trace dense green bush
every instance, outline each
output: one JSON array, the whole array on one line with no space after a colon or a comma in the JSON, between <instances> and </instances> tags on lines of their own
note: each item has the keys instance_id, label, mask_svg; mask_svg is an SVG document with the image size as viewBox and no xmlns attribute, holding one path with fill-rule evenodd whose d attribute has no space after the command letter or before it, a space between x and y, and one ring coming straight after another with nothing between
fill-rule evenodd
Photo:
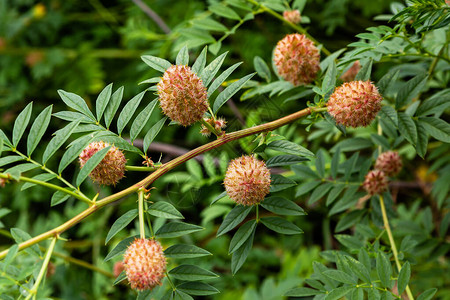
<instances>
[{"instance_id":1,"label":"dense green bush","mask_svg":"<svg viewBox=\"0 0 450 300\"><path fill-rule=\"evenodd\" d=\"M410 0L405 3L386 1L259 1L255 0L193 1L67 1L43 1L0 1L0 187L0 299L296 299L450 299L448 250L450 155L449 109L450 105L450 8L444 0ZM130 261L123 272L120 263L126 250L137 237L159 241L167 259L167 272L152 276L158 287L136 291L131 268L151 265L162 270L163 263L155 253ZM265 172L259 163L239 163L237 172L228 170L230 161L244 155L252 155L270 168L270 192L265 198ZM301 16L298 25L287 20L282 13L297 9ZM299 41L293 49L282 45L280 40L290 33ZM303 60L299 65L283 64L285 53ZM194 117L203 97L208 99L200 120ZM180 114L186 114L192 126L181 126ZM125 178L121 174L122 150L126 157ZM305 81L295 86L284 79L300 78ZM171 69L172 65L190 65L192 73L186 67ZM145 248L158 252L154 241ZM315 50L320 52L320 62L314 59ZM248 207L236 203L256 203ZM76 160L81 154L82 168Z\"/></svg>"}]
</instances>

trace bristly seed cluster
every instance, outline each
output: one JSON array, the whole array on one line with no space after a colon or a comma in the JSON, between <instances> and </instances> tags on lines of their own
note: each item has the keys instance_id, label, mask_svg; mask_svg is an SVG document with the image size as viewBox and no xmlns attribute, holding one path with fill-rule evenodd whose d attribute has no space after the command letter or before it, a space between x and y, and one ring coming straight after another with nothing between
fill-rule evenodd
<instances>
[{"instance_id":1,"label":"bristly seed cluster","mask_svg":"<svg viewBox=\"0 0 450 300\"><path fill-rule=\"evenodd\" d=\"M270 172L265 163L257 159L253 156L242 156L242 157L232 160L229 164L225 177L224 183L226 191L229 197L238 204L249 206L252 205L259 204L270 191L270 182L271 184Z\"/></svg>"},{"instance_id":2,"label":"bristly seed cluster","mask_svg":"<svg viewBox=\"0 0 450 300\"><path fill-rule=\"evenodd\" d=\"M398 174L401 170L402 168L402 161L400 155L395 151L388 151L381 153L378 157L375 164L375 169L383 171L387 176L394 176Z\"/></svg>"},{"instance_id":3,"label":"bristly seed cluster","mask_svg":"<svg viewBox=\"0 0 450 300\"><path fill-rule=\"evenodd\" d=\"M291 10L289 11L284 11L283 14L283 18L288 21L294 24L298 24L301 22L301 18L300 11L298 10Z\"/></svg>"},{"instance_id":4,"label":"bristly seed cluster","mask_svg":"<svg viewBox=\"0 0 450 300\"><path fill-rule=\"evenodd\" d=\"M368 172L363 183L363 187L367 192L367 193L371 195L380 194L386 190L387 190L388 186L388 179L386 175L383 171L377 170L373 170Z\"/></svg>"},{"instance_id":5,"label":"bristly seed cluster","mask_svg":"<svg viewBox=\"0 0 450 300\"><path fill-rule=\"evenodd\" d=\"M135 289L140 291L145 290L150 290L157 286L162 284L162 279L164 278L167 264L161 244L157 240L139 238L135 240L127 249L124 255L123 263L127 277L132 289Z\"/></svg>"},{"instance_id":6,"label":"bristly seed cluster","mask_svg":"<svg viewBox=\"0 0 450 300\"><path fill-rule=\"evenodd\" d=\"M355 127L368 126L375 118L381 107L382 97L378 91L377 87L369 81L358 81L347 82L337 88L332 94L327 104L328 111L335 119L337 123L346 126Z\"/></svg>"},{"instance_id":7,"label":"bristly seed cluster","mask_svg":"<svg viewBox=\"0 0 450 300\"><path fill-rule=\"evenodd\" d=\"M93 181L103 185L114 185L118 183L118 181L124 177L125 170L126 160L124 153L114 146L112 146L107 153L103 159L93 170L89 175ZM88 160L96 153L102 149L109 146L109 144L102 141L92 142L83 150L79 156L79 161L81 168L85 165Z\"/></svg>"},{"instance_id":8,"label":"bristly seed cluster","mask_svg":"<svg viewBox=\"0 0 450 300\"><path fill-rule=\"evenodd\" d=\"M170 119L179 123L184 126L188 126L200 120L207 110L209 105L207 99L207 90L202 81L191 69L189 66L181 65L174 65L167 69L157 86L157 92L159 96L160 104L163 111Z\"/></svg>"},{"instance_id":9,"label":"bristly seed cluster","mask_svg":"<svg viewBox=\"0 0 450 300\"><path fill-rule=\"evenodd\" d=\"M295 33L288 35L277 43L274 53L274 62L277 68L277 70L280 76L287 81L291 82L294 86L305 85L311 83L315 79L320 67L319 68L320 57L319 50L315 47L313 42L304 35Z\"/></svg>"}]
</instances>

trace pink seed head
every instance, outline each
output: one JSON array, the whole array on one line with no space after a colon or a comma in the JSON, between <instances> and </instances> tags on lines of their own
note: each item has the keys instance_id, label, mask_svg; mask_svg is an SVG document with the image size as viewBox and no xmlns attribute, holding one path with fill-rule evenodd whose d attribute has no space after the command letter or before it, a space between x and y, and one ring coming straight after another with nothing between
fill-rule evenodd
<instances>
[{"instance_id":1,"label":"pink seed head","mask_svg":"<svg viewBox=\"0 0 450 300\"><path fill-rule=\"evenodd\" d=\"M394 176L398 174L401 170L402 168L402 161L400 155L395 151L388 151L380 154L377 159L375 165L375 169L382 171L388 176Z\"/></svg>"},{"instance_id":2,"label":"pink seed head","mask_svg":"<svg viewBox=\"0 0 450 300\"><path fill-rule=\"evenodd\" d=\"M388 188L388 179L384 172L379 170L373 170L368 172L363 183L363 187L367 192L367 193L371 195L380 194Z\"/></svg>"}]
</instances>

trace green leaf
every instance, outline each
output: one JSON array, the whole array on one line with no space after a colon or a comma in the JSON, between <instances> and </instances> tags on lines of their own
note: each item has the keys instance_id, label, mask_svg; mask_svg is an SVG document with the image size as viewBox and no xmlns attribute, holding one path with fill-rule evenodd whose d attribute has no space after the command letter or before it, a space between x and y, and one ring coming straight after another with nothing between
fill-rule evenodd
<instances>
[{"instance_id":1,"label":"green leaf","mask_svg":"<svg viewBox=\"0 0 450 300\"><path fill-rule=\"evenodd\" d=\"M410 279L411 271L409 262L406 262L402 267L399 273L398 278L398 282L397 286L398 290L398 294L401 295L405 289L408 284Z\"/></svg>"},{"instance_id":2,"label":"green leaf","mask_svg":"<svg viewBox=\"0 0 450 300\"><path fill-rule=\"evenodd\" d=\"M383 287L388 288L390 288L390 279L392 272L391 264L390 263L385 254L381 252L378 252L376 259L376 267L377 273Z\"/></svg>"},{"instance_id":3,"label":"green leaf","mask_svg":"<svg viewBox=\"0 0 450 300\"><path fill-rule=\"evenodd\" d=\"M369 270L360 262L351 257L347 256L345 257L351 269L363 282L370 283L371 281Z\"/></svg>"},{"instance_id":4,"label":"green leaf","mask_svg":"<svg viewBox=\"0 0 450 300\"><path fill-rule=\"evenodd\" d=\"M287 140L278 140L272 142L267 145L267 148L278 151L294 155L303 156L315 156L312 152L305 148L297 144Z\"/></svg>"},{"instance_id":5,"label":"green leaf","mask_svg":"<svg viewBox=\"0 0 450 300\"><path fill-rule=\"evenodd\" d=\"M200 75L203 70L206 64L207 49L206 45L192 66L192 70L195 74Z\"/></svg>"},{"instance_id":6,"label":"green leaf","mask_svg":"<svg viewBox=\"0 0 450 300\"><path fill-rule=\"evenodd\" d=\"M112 95L110 100L105 110L104 117L106 125L108 129L119 107L123 97L124 86L118 88Z\"/></svg>"},{"instance_id":7,"label":"green leaf","mask_svg":"<svg viewBox=\"0 0 450 300\"><path fill-rule=\"evenodd\" d=\"M47 146L44 152L42 159L43 164L45 165L45 164L48 160L64 143L70 136L79 124L81 122L77 121L79 122L73 122L68 124L53 137Z\"/></svg>"},{"instance_id":8,"label":"green leaf","mask_svg":"<svg viewBox=\"0 0 450 300\"><path fill-rule=\"evenodd\" d=\"M432 117L422 117L424 118L419 118L419 121L430 135L438 140L442 141L446 143L450 143L450 124L443 120L438 118Z\"/></svg>"},{"instance_id":9,"label":"green leaf","mask_svg":"<svg viewBox=\"0 0 450 300\"><path fill-rule=\"evenodd\" d=\"M193 22L193 26L198 28L203 29L210 31L226 32L229 29L222 24L212 19L207 17L208 18L194 20Z\"/></svg>"},{"instance_id":10,"label":"green leaf","mask_svg":"<svg viewBox=\"0 0 450 300\"><path fill-rule=\"evenodd\" d=\"M145 93L145 90L134 97L129 101L126 104L123 108L118 118L117 123L117 128L119 135L121 134L123 130L130 120L138 107Z\"/></svg>"},{"instance_id":11,"label":"green leaf","mask_svg":"<svg viewBox=\"0 0 450 300\"><path fill-rule=\"evenodd\" d=\"M19 180L19 176L23 173L37 168L39 167L38 165L31 163L22 163L24 164L17 165L7 169L2 173L10 174L15 180Z\"/></svg>"},{"instance_id":12,"label":"green leaf","mask_svg":"<svg viewBox=\"0 0 450 300\"><path fill-rule=\"evenodd\" d=\"M199 226L182 222L171 222L165 224L159 228L155 235L159 237L160 238L169 238L178 237L205 229Z\"/></svg>"},{"instance_id":13,"label":"green leaf","mask_svg":"<svg viewBox=\"0 0 450 300\"><path fill-rule=\"evenodd\" d=\"M3 141L4 140L0 139L0 157L3 151Z\"/></svg>"},{"instance_id":14,"label":"green leaf","mask_svg":"<svg viewBox=\"0 0 450 300\"><path fill-rule=\"evenodd\" d=\"M243 221L249 213L251 211L252 207L251 206L247 207L248 206L237 205L230 211L224 219L217 232L216 236L218 237L228 232L233 229Z\"/></svg>"},{"instance_id":15,"label":"green leaf","mask_svg":"<svg viewBox=\"0 0 450 300\"><path fill-rule=\"evenodd\" d=\"M238 62L225 70L225 71L214 80L208 89L208 93L207 91L208 97L209 97L213 94L215 90L221 86L222 84L237 67L242 64L242 62Z\"/></svg>"},{"instance_id":16,"label":"green leaf","mask_svg":"<svg viewBox=\"0 0 450 300\"><path fill-rule=\"evenodd\" d=\"M0 158L0 167L4 166L8 164L23 160L26 159L20 156L12 155L10 156L8 156Z\"/></svg>"},{"instance_id":17,"label":"green leaf","mask_svg":"<svg viewBox=\"0 0 450 300\"><path fill-rule=\"evenodd\" d=\"M225 52L212 61L211 63L202 70L199 76L202 80L205 87L207 87L219 70L224 61L225 58L228 52Z\"/></svg>"},{"instance_id":18,"label":"green leaf","mask_svg":"<svg viewBox=\"0 0 450 300\"><path fill-rule=\"evenodd\" d=\"M177 289L182 291L188 294L198 296L203 296L216 294L221 292L220 291L214 287L206 283L200 282L184 282L176 287Z\"/></svg>"},{"instance_id":19,"label":"green leaf","mask_svg":"<svg viewBox=\"0 0 450 300\"><path fill-rule=\"evenodd\" d=\"M97 98L96 103L96 111L97 121L101 122L100 121L102 116L110 100L112 92L112 88L113 84L111 83L105 87L100 93Z\"/></svg>"},{"instance_id":20,"label":"green leaf","mask_svg":"<svg viewBox=\"0 0 450 300\"><path fill-rule=\"evenodd\" d=\"M147 123L152 113L158 102L158 99L155 99L147 105L138 115L134 120L131 127L130 132L130 140L133 142L137 137Z\"/></svg>"},{"instance_id":21,"label":"green leaf","mask_svg":"<svg viewBox=\"0 0 450 300\"><path fill-rule=\"evenodd\" d=\"M306 194L315 188L320 184L321 184L321 181L307 181L309 182L305 182L297 187L295 197L298 197L302 195Z\"/></svg>"},{"instance_id":22,"label":"green leaf","mask_svg":"<svg viewBox=\"0 0 450 300\"><path fill-rule=\"evenodd\" d=\"M10 231L11 234L17 244L30 240L32 237L26 232L18 228L11 228ZM35 244L30 247L24 250L34 256L42 257L41 256L42 254L37 244Z\"/></svg>"},{"instance_id":23,"label":"green leaf","mask_svg":"<svg viewBox=\"0 0 450 300\"><path fill-rule=\"evenodd\" d=\"M110 229L108 233L105 241L105 245L120 231L124 228L137 217L138 213L138 209L133 209L125 213L114 222Z\"/></svg>"},{"instance_id":24,"label":"green leaf","mask_svg":"<svg viewBox=\"0 0 450 300\"><path fill-rule=\"evenodd\" d=\"M127 276L125 271L122 271L119 275L115 280L113 283L113 286L116 285L121 282L125 280L126 278L127 280Z\"/></svg>"},{"instance_id":25,"label":"green leaf","mask_svg":"<svg viewBox=\"0 0 450 300\"><path fill-rule=\"evenodd\" d=\"M219 277L218 275L212 272L197 266L195 265L183 264L176 267L169 271L169 274L175 278L180 280L193 281L205 280L217 278Z\"/></svg>"},{"instance_id":26,"label":"green leaf","mask_svg":"<svg viewBox=\"0 0 450 300\"><path fill-rule=\"evenodd\" d=\"M354 81L360 80L365 81L370 80L371 73L372 69L373 60L371 59L370 58L367 62L362 65L362 67L358 73L355 77Z\"/></svg>"},{"instance_id":27,"label":"green leaf","mask_svg":"<svg viewBox=\"0 0 450 300\"><path fill-rule=\"evenodd\" d=\"M356 282L353 278L353 277L349 275L342 271L338 270L327 270L329 271L325 271L323 274L336 281L348 284L356 284Z\"/></svg>"},{"instance_id":28,"label":"green leaf","mask_svg":"<svg viewBox=\"0 0 450 300\"><path fill-rule=\"evenodd\" d=\"M54 112L53 116L60 119L71 122L76 121L80 121L80 123L88 123L92 124L96 122L92 120L88 117L83 114L78 112L68 111L60 111L55 113Z\"/></svg>"},{"instance_id":29,"label":"green leaf","mask_svg":"<svg viewBox=\"0 0 450 300\"><path fill-rule=\"evenodd\" d=\"M8 252L3 261L3 270L5 273L6 275L6 271L8 267L12 262L17 254L19 249L19 245L17 243L9 248Z\"/></svg>"},{"instance_id":30,"label":"green leaf","mask_svg":"<svg viewBox=\"0 0 450 300\"><path fill-rule=\"evenodd\" d=\"M194 245L178 244L171 246L164 251L164 253L166 257L182 259L193 258L201 257L205 256L212 255L210 252Z\"/></svg>"},{"instance_id":31,"label":"green leaf","mask_svg":"<svg viewBox=\"0 0 450 300\"><path fill-rule=\"evenodd\" d=\"M426 291L419 295L420 296L415 299L419 300L431 300L437 291L437 288L433 288L426 290Z\"/></svg>"},{"instance_id":32,"label":"green leaf","mask_svg":"<svg viewBox=\"0 0 450 300\"><path fill-rule=\"evenodd\" d=\"M324 78L322 82L322 88L321 88L324 93L328 93L326 92L333 90L336 84L337 70L335 61L332 61L326 71Z\"/></svg>"},{"instance_id":33,"label":"green leaf","mask_svg":"<svg viewBox=\"0 0 450 300\"><path fill-rule=\"evenodd\" d=\"M214 160L214 159L211 154L207 152L207 153L204 154L203 159L203 165L209 177L213 178L213 177L217 176L216 170L216 166Z\"/></svg>"},{"instance_id":34,"label":"green leaf","mask_svg":"<svg viewBox=\"0 0 450 300\"><path fill-rule=\"evenodd\" d=\"M326 206L328 206L334 202L339 195L346 187L346 185L344 184L336 184L338 185L334 185L334 186L330 191L327 197L326 204Z\"/></svg>"},{"instance_id":35,"label":"green leaf","mask_svg":"<svg viewBox=\"0 0 450 300\"><path fill-rule=\"evenodd\" d=\"M46 182L52 180L50 179L54 179L57 175L48 173L42 173L44 174L39 174L33 177L32 178L32 179ZM21 191L23 191L31 187L36 185L35 183L27 182L26 181L22 187L21 186Z\"/></svg>"},{"instance_id":36,"label":"green leaf","mask_svg":"<svg viewBox=\"0 0 450 300\"><path fill-rule=\"evenodd\" d=\"M188 65L189 63L189 55L187 46L184 46L178 53L176 59L176 65Z\"/></svg>"},{"instance_id":37,"label":"green leaf","mask_svg":"<svg viewBox=\"0 0 450 300\"><path fill-rule=\"evenodd\" d=\"M271 73L269 68L265 61L260 57L259 56L255 56L253 60L254 67L259 76L264 79L268 82L270 82L271 78Z\"/></svg>"},{"instance_id":38,"label":"green leaf","mask_svg":"<svg viewBox=\"0 0 450 300\"><path fill-rule=\"evenodd\" d=\"M395 106L398 110L399 109L408 104L413 98L419 94L427 82L428 76L426 73L422 73L409 80L409 81L400 88L396 97L396 102Z\"/></svg>"},{"instance_id":39,"label":"green leaf","mask_svg":"<svg viewBox=\"0 0 450 300\"><path fill-rule=\"evenodd\" d=\"M33 152L41 140L45 132L48 127L51 117L52 105L50 105L43 110L37 117L33 123L31 127L30 131L28 135L27 146L27 155L30 157Z\"/></svg>"},{"instance_id":40,"label":"green leaf","mask_svg":"<svg viewBox=\"0 0 450 300\"><path fill-rule=\"evenodd\" d=\"M229 19L240 20L240 18L238 14L232 9L228 7L218 3L216 4L214 4L208 7L209 11L210 11L219 16L224 17Z\"/></svg>"},{"instance_id":41,"label":"green leaf","mask_svg":"<svg viewBox=\"0 0 450 300\"><path fill-rule=\"evenodd\" d=\"M151 215L158 217L170 219L181 219L185 218L183 216L174 206L167 202L163 201L158 201L150 206L147 212Z\"/></svg>"},{"instance_id":42,"label":"green leaf","mask_svg":"<svg viewBox=\"0 0 450 300\"><path fill-rule=\"evenodd\" d=\"M416 145L417 141L417 130L414 122L411 117L402 112L398 112L398 128L400 133L405 137L407 141L414 145Z\"/></svg>"},{"instance_id":43,"label":"green leaf","mask_svg":"<svg viewBox=\"0 0 450 300\"><path fill-rule=\"evenodd\" d=\"M334 187L334 184L330 182L326 182L315 188L310 197L308 201L309 206L319 200L326 195L331 188Z\"/></svg>"},{"instance_id":44,"label":"green leaf","mask_svg":"<svg viewBox=\"0 0 450 300\"><path fill-rule=\"evenodd\" d=\"M305 211L302 208L292 201L289 200L282 197L273 196L265 199L264 200L261 204L262 207L274 213L282 215L306 215Z\"/></svg>"},{"instance_id":45,"label":"green leaf","mask_svg":"<svg viewBox=\"0 0 450 300\"><path fill-rule=\"evenodd\" d=\"M95 122L96 120L94 116L90 110L89 109L84 99L79 96L79 95L62 90L58 90L58 93L60 97L66 105L75 110L83 114L91 119Z\"/></svg>"},{"instance_id":46,"label":"green leaf","mask_svg":"<svg viewBox=\"0 0 450 300\"><path fill-rule=\"evenodd\" d=\"M167 117L163 117L165 118L160 119L157 123L152 126L145 136L143 142L143 149L146 154L150 145L158 134L164 125L167 119Z\"/></svg>"},{"instance_id":47,"label":"green leaf","mask_svg":"<svg viewBox=\"0 0 450 300\"><path fill-rule=\"evenodd\" d=\"M310 288L305 287L301 287L299 288L295 288L288 291L284 296L291 297L300 297L313 296L317 295L324 294L324 292Z\"/></svg>"},{"instance_id":48,"label":"green leaf","mask_svg":"<svg viewBox=\"0 0 450 300\"><path fill-rule=\"evenodd\" d=\"M6 145L11 148L12 147L12 143L10 142L8 138L3 131L3 130L0 129L0 138L3 142Z\"/></svg>"},{"instance_id":49,"label":"green leaf","mask_svg":"<svg viewBox=\"0 0 450 300\"><path fill-rule=\"evenodd\" d=\"M177 290L176 289L173 293L173 300L195 300L191 296L181 291Z\"/></svg>"},{"instance_id":50,"label":"green leaf","mask_svg":"<svg viewBox=\"0 0 450 300\"><path fill-rule=\"evenodd\" d=\"M270 192L272 193L287 189L291 187L295 186L298 184L296 182L281 175L277 174L271 174L271 181Z\"/></svg>"},{"instance_id":51,"label":"green leaf","mask_svg":"<svg viewBox=\"0 0 450 300\"><path fill-rule=\"evenodd\" d=\"M261 218L261 223L262 223L268 228L274 231L279 233L291 235L294 234L300 234L304 232L297 226L291 222L279 217L263 217L265 218Z\"/></svg>"},{"instance_id":52,"label":"green leaf","mask_svg":"<svg viewBox=\"0 0 450 300\"><path fill-rule=\"evenodd\" d=\"M332 178L336 179L337 178L339 162L340 160L340 148L337 148L334 154L333 155L331 163L330 170Z\"/></svg>"},{"instance_id":53,"label":"green leaf","mask_svg":"<svg viewBox=\"0 0 450 300\"><path fill-rule=\"evenodd\" d=\"M414 120L417 130L417 141L416 150L418 155L422 158L424 158L427 151L428 141L429 136L427 130L419 120Z\"/></svg>"},{"instance_id":54,"label":"green leaf","mask_svg":"<svg viewBox=\"0 0 450 300\"><path fill-rule=\"evenodd\" d=\"M76 180L76 185L78 188L81 184L94 169L103 159L106 155L112 146L110 145L100 150L94 154L88 160L82 168L79 173Z\"/></svg>"},{"instance_id":55,"label":"green leaf","mask_svg":"<svg viewBox=\"0 0 450 300\"><path fill-rule=\"evenodd\" d=\"M172 64L168 61L164 59L157 57L149 55L144 55L146 56L141 56L141 58L147 65L156 70L164 73L166 70L172 66Z\"/></svg>"},{"instance_id":56,"label":"green leaf","mask_svg":"<svg viewBox=\"0 0 450 300\"><path fill-rule=\"evenodd\" d=\"M255 220L250 220L240 227L235 234L232 239L230 243L229 250L229 254L233 253L241 247L253 233L256 229L257 224Z\"/></svg>"},{"instance_id":57,"label":"green leaf","mask_svg":"<svg viewBox=\"0 0 450 300\"><path fill-rule=\"evenodd\" d=\"M363 242L359 239L353 236L341 234L337 234L339 235L335 235L335 238L343 245L348 248L352 250L358 250L363 247Z\"/></svg>"},{"instance_id":58,"label":"green leaf","mask_svg":"<svg viewBox=\"0 0 450 300\"><path fill-rule=\"evenodd\" d=\"M278 155L268 159L266 162L266 166L270 168L273 167L278 167L292 165L300 163L305 161L309 161L309 159L295 155Z\"/></svg>"},{"instance_id":59,"label":"green leaf","mask_svg":"<svg viewBox=\"0 0 450 300\"><path fill-rule=\"evenodd\" d=\"M393 107L389 106L383 106L380 111L379 114L379 115L385 119L389 120L392 123L397 127L398 125L398 117L397 112Z\"/></svg>"},{"instance_id":60,"label":"green leaf","mask_svg":"<svg viewBox=\"0 0 450 300\"><path fill-rule=\"evenodd\" d=\"M216 99L213 106L213 111L215 114L226 101L227 101L242 88L243 85L255 75L255 73L254 73L247 75L237 81L232 83L219 94Z\"/></svg>"},{"instance_id":61,"label":"green leaf","mask_svg":"<svg viewBox=\"0 0 450 300\"><path fill-rule=\"evenodd\" d=\"M432 96L421 103L421 104L417 110L416 113L417 116L423 116L430 115L438 113L438 114L444 112L449 106L450 108L450 89L446 89L436 93Z\"/></svg>"},{"instance_id":62,"label":"green leaf","mask_svg":"<svg viewBox=\"0 0 450 300\"><path fill-rule=\"evenodd\" d=\"M51 207L55 206L62 203L66 201L70 198L70 195L61 191L57 191L52 195L51 202Z\"/></svg>"},{"instance_id":63,"label":"green leaf","mask_svg":"<svg viewBox=\"0 0 450 300\"><path fill-rule=\"evenodd\" d=\"M377 85L379 93L382 95L387 90L390 85L391 84L396 81L400 72L400 70L391 70L387 73L379 80Z\"/></svg>"},{"instance_id":64,"label":"green leaf","mask_svg":"<svg viewBox=\"0 0 450 300\"><path fill-rule=\"evenodd\" d=\"M347 294L353 289L357 289L353 286L343 286L332 290L324 299L325 300L335 300L339 299L343 297Z\"/></svg>"},{"instance_id":65,"label":"green leaf","mask_svg":"<svg viewBox=\"0 0 450 300\"><path fill-rule=\"evenodd\" d=\"M188 170L189 174L193 176L196 180L200 180L203 179L203 172L201 167L199 163L195 160L189 160L186 164L187 172Z\"/></svg>"},{"instance_id":66,"label":"green leaf","mask_svg":"<svg viewBox=\"0 0 450 300\"><path fill-rule=\"evenodd\" d=\"M117 256L123 254L132 242L140 236L137 235L135 236L129 237L121 241L110 251L106 257L105 256L104 262L108 261Z\"/></svg>"},{"instance_id":67,"label":"green leaf","mask_svg":"<svg viewBox=\"0 0 450 300\"><path fill-rule=\"evenodd\" d=\"M255 231L253 231L253 232L249 238L245 241L243 245L236 250L232 255L231 268L232 274L235 275L239 270L245 262L248 256L253 245L254 235L255 235Z\"/></svg>"},{"instance_id":68,"label":"green leaf","mask_svg":"<svg viewBox=\"0 0 450 300\"><path fill-rule=\"evenodd\" d=\"M323 152L323 150L319 150L316 156L315 164L318 175L322 178L324 178L325 174L325 160Z\"/></svg>"},{"instance_id":69,"label":"green leaf","mask_svg":"<svg viewBox=\"0 0 450 300\"><path fill-rule=\"evenodd\" d=\"M25 131L30 119L32 111L32 102L30 102L21 112L17 117L14 123L13 131L12 136L12 140L14 147L18 147L17 146L22 136Z\"/></svg>"}]
</instances>

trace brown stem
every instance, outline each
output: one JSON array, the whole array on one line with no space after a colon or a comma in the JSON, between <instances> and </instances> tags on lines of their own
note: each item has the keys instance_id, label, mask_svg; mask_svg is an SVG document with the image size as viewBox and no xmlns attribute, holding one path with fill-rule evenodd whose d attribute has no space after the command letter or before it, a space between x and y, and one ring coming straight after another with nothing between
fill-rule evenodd
<instances>
[{"instance_id":1,"label":"brown stem","mask_svg":"<svg viewBox=\"0 0 450 300\"><path fill-rule=\"evenodd\" d=\"M168 34L172 33L170 29L165 23L160 16L156 13L148 6L142 1L140 0L132 0L137 6L155 22L160 28L164 33Z\"/></svg>"},{"instance_id":2,"label":"brown stem","mask_svg":"<svg viewBox=\"0 0 450 300\"><path fill-rule=\"evenodd\" d=\"M204 153L228 143L248 136L274 130L280 127L293 122L305 116L309 115L313 112L318 112L326 110L326 108L307 108L302 110L281 118L277 120L253 127L230 133L220 137L216 140L192 150L176 158L165 164L144 179L126 189L97 201L97 202L76 216L59 226L19 244L19 250L27 248L50 237L59 235L78 223L101 208L112 203L116 202L125 196L135 192L142 188L146 188L157 179L169 171L202 153ZM0 259L3 259L7 254L9 249L0 252Z\"/></svg>"}]
</instances>

